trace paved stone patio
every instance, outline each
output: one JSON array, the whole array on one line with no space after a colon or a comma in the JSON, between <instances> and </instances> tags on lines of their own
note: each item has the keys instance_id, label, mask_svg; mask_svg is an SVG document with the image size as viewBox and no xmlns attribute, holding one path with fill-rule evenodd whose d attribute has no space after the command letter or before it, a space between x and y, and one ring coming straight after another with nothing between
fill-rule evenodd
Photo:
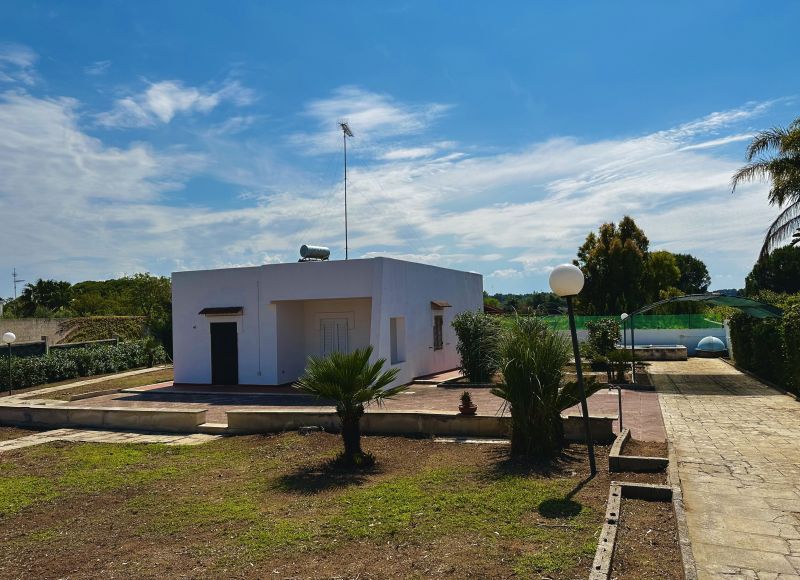
<instances>
[{"instance_id":1,"label":"paved stone patio","mask_svg":"<svg viewBox=\"0 0 800 580\"><path fill-rule=\"evenodd\" d=\"M12 450L55 441L89 442L98 443L158 443L168 445L197 445L219 438L219 435L199 434L159 434L77 429L57 429L25 436L0 442L0 453Z\"/></svg>"},{"instance_id":2,"label":"paved stone patio","mask_svg":"<svg viewBox=\"0 0 800 580\"><path fill-rule=\"evenodd\" d=\"M687 361L652 363L650 370L659 393L668 438L675 452L685 503L689 532L700 578L800 579L800 402L769 388L720 360L692 358Z\"/></svg>"}]
</instances>

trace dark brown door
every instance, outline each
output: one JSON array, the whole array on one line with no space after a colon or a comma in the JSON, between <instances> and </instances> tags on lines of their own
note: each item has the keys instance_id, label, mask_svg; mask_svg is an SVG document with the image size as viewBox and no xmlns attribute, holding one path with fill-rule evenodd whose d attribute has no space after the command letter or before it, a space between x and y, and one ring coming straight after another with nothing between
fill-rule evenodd
<instances>
[{"instance_id":1,"label":"dark brown door","mask_svg":"<svg viewBox=\"0 0 800 580\"><path fill-rule=\"evenodd\" d=\"M211 346L212 383L222 385L233 385L238 384L238 349L237 326L235 322L227 322L223 323L210 323Z\"/></svg>"}]
</instances>

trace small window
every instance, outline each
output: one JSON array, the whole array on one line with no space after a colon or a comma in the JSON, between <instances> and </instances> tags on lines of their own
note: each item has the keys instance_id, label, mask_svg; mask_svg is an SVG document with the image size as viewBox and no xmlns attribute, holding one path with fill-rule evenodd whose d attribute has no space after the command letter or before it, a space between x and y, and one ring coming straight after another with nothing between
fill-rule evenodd
<instances>
[{"instance_id":1,"label":"small window","mask_svg":"<svg viewBox=\"0 0 800 580\"><path fill-rule=\"evenodd\" d=\"M443 350L443 315L434 315L434 321L433 332L434 344L433 346L434 350Z\"/></svg>"},{"instance_id":2,"label":"small window","mask_svg":"<svg viewBox=\"0 0 800 580\"><path fill-rule=\"evenodd\" d=\"M403 317L394 317L390 319L390 344L391 364L398 364L406 361L405 350L405 321Z\"/></svg>"}]
</instances>

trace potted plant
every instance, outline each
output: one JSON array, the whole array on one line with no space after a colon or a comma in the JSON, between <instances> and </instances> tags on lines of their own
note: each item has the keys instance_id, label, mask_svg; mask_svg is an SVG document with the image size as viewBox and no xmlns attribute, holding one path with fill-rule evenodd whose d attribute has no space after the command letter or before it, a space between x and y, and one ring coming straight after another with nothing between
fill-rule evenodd
<instances>
[{"instance_id":1,"label":"potted plant","mask_svg":"<svg viewBox=\"0 0 800 580\"><path fill-rule=\"evenodd\" d=\"M477 410L477 406L473 402L470 394L468 391L464 391L460 398L461 403L459 406L459 410L461 414L466 415L475 415Z\"/></svg>"}]
</instances>

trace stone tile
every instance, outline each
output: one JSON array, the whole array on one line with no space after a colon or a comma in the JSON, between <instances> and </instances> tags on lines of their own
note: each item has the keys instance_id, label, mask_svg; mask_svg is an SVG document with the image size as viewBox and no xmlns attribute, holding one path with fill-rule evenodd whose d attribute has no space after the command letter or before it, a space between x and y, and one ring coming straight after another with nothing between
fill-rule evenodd
<instances>
[{"instance_id":1,"label":"stone tile","mask_svg":"<svg viewBox=\"0 0 800 580\"><path fill-rule=\"evenodd\" d=\"M719 360L691 359L686 362L652 363L650 369L660 400L668 438L676 454L677 470L686 501L688 526L701 577L783 578L800 573L795 567L800 530L800 448L800 403L775 391Z\"/></svg>"},{"instance_id":2,"label":"stone tile","mask_svg":"<svg viewBox=\"0 0 800 580\"><path fill-rule=\"evenodd\" d=\"M693 541L692 548L699 567L708 572L718 573L720 565L741 569L741 574L745 569L753 573L757 570L768 572L788 574L794 574L798 572L784 555L771 552L744 549L736 547L722 546ZM749 576L754 578L758 576Z\"/></svg>"}]
</instances>

